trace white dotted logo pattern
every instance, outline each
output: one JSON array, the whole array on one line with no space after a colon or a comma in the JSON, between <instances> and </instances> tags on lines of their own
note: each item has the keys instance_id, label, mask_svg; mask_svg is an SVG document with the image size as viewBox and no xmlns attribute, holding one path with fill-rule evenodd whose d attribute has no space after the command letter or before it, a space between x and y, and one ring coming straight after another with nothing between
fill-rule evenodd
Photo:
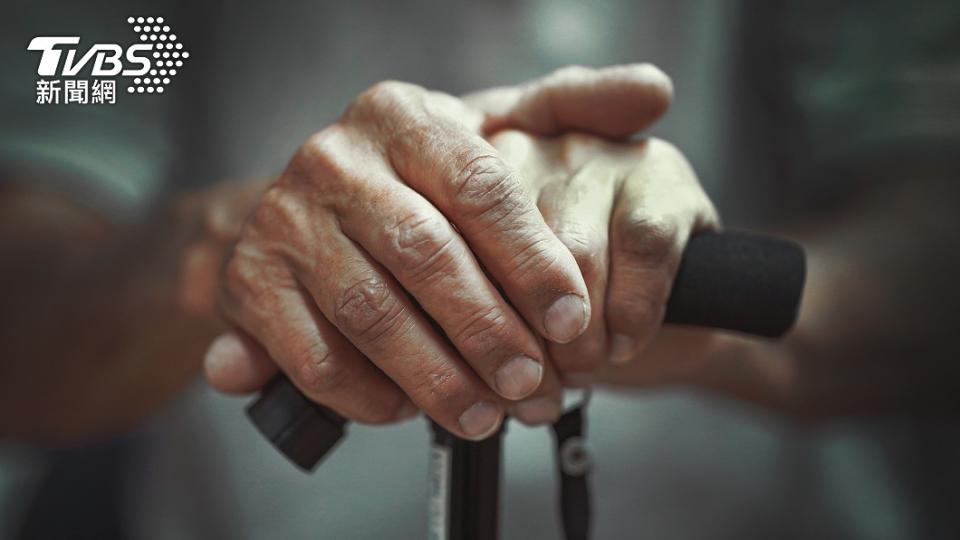
<instances>
[{"instance_id":1,"label":"white dotted logo pattern","mask_svg":"<svg viewBox=\"0 0 960 540\"><path fill-rule=\"evenodd\" d=\"M138 35L140 42L153 45L150 70L142 76L133 78L132 85L127 86L127 92L131 94L155 93L162 94L188 58L190 54L178 40L178 36L171 32L171 27L166 24L163 17L144 17L128 17L127 22Z\"/></svg>"}]
</instances>

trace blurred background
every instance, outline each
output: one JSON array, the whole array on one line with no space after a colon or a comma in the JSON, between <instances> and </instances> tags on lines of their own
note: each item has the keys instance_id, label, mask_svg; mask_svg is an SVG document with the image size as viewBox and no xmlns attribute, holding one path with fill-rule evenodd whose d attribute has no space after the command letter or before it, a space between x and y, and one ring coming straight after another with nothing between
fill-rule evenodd
<instances>
[{"instance_id":1,"label":"blurred background","mask_svg":"<svg viewBox=\"0 0 960 540\"><path fill-rule=\"evenodd\" d=\"M220 181L277 174L305 137L334 121L357 94L380 79L399 79L455 94L530 79L567 64L599 65L654 62L673 78L674 107L651 132L684 150L729 226L769 229L828 213L864 191L872 181L920 170L955 176L960 124L960 19L956 2L887 2L656 0L393 1L73 2L5 2L0 30L4 74L0 81L0 171L6 184L22 181L37 163L66 174L48 175L52 188L83 201L114 223L129 223L166 192ZM698 538L943 539L960 537L957 398L938 413L897 412L812 422L787 418L773 411L691 389L598 392L589 410L590 442L595 453L595 538L693 539ZM246 400L219 395L197 380L139 430L121 437L53 448L11 440L0 442L0 538L268 539L425 537L428 429L422 420L387 428L353 426L341 448L311 477L296 471L257 434L241 413ZM119 96L116 106L35 106L36 54L25 49L35 35L79 35L88 42L129 42L127 15L163 14L193 55L164 96ZM506 444L502 529L504 539L558 539L552 445L548 431L510 424ZM955 251L957 243L934 247Z\"/></svg>"}]
</instances>

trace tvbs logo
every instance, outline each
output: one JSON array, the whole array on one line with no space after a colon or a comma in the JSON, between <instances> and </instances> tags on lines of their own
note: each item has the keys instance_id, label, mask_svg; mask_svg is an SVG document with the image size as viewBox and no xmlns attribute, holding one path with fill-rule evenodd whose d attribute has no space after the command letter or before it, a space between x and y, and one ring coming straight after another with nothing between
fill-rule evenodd
<instances>
[{"instance_id":1,"label":"tvbs logo","mask_svg":"<svg viewBox=\"0 0 960 540\"><path fill-rule=\"evenodd\" d=\"M77 36L34 36L26 50L40 52L37 74L40 78L37 82L37 104L114 104L116 99L116 81L104 78L115 77L129 77L126 89L129 94L157 93L161 95L190 55L162 17L128 17L127 22L139 37L139 41L127 46L115 43L95 43L84 51L80 46L81 38ZM95 79L78 78L81 73ZM49 77L65 77L49 81Z\"/></svg>"},{"instance_id":2,"label":"tvbs logo","mask_svg":"<svg viewBox=\"0 0 960 540\"><path fill-rule=\"evenodd\" d=\"M72 36L34 37L28 46L28 50L42 52L37 72L40 77L75 76L93 60L90 76L98 77L146 75L149 71L151 66L149 55L153 48L153 44L133 44L125 50L118 44L95 44L84 54L77 59L78 51L74 48L65 49L66 57L60 72L62 51L57 47L68 45L77 46L80 42L80 37ZM124 58L128 63L140 66L132 69L124 69Z\"/></svg>"}]
</instances>

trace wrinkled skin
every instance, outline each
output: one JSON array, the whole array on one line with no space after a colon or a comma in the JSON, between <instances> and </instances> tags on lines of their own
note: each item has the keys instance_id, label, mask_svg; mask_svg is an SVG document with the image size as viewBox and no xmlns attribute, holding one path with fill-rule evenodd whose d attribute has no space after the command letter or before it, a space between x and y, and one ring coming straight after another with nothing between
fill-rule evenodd
<instances>
[{"instance_id":1,"label":"wrinkled skin","mask_svg":"<svg viewBox=\"0 0 960 540\"><path fill-rule=\"evenodd\" d=\"M627 66L600 71L567 69L518 89L499 89L462 99L401 83L380 83L358 97L339 122L311 137L298 151L282 176L267 188L226 262L219 305L237 330L216 340L207 358L208 379L223 390L246 391L260 387L278 365L305 394L355 420L378 423L405 419L421 409L449 430L467 438L482 438L495 430L508 410L530 424L553 420L559 412L561 384L588 385L599 362L608 357L620 363L636 356L657 332L682 249L693 231L717 226L716 213L681 154L664 142L607 143L596 137L570 134L557 139L534 135L586 130L610 138L623 138L660 115L669 99L669 81L650 66Z\"/></svg>"}]
</instances>

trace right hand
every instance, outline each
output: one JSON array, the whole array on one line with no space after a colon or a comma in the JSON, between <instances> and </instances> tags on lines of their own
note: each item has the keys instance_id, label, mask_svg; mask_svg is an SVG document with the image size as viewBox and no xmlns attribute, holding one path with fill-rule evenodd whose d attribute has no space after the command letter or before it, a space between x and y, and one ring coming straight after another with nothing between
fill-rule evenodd
<instances>
[{"instance_id":1,"label":"right hand","mask_svg":"<svg viewBox=\"0 0 960 540\"><path fill-rule=\"evenodd\" d=\"M448 430L464 438L481 439L497 429L509 404L535 395L559 395L560 379L547 360L541 339L566 344L584 332L591 317L587 287L571 253L551 231L514 170L484 138L492 131L510 127L541 135L577 130L619 139L649 125L665 110L670 98L669 79L651 66L623 66L601 70L567 69L520 87L498 89L463 100L405 83L383 82L362 93L338 122L310 138L296 153L283 175L266 190L227 259L220 289L221 310L237 330L217 338L207 355L206 368L210 383L227 392L255 391L274 374L274 361L306 395L354 420L376 424L404 419L422 409Z\"/></svg>"}]
</instances>

